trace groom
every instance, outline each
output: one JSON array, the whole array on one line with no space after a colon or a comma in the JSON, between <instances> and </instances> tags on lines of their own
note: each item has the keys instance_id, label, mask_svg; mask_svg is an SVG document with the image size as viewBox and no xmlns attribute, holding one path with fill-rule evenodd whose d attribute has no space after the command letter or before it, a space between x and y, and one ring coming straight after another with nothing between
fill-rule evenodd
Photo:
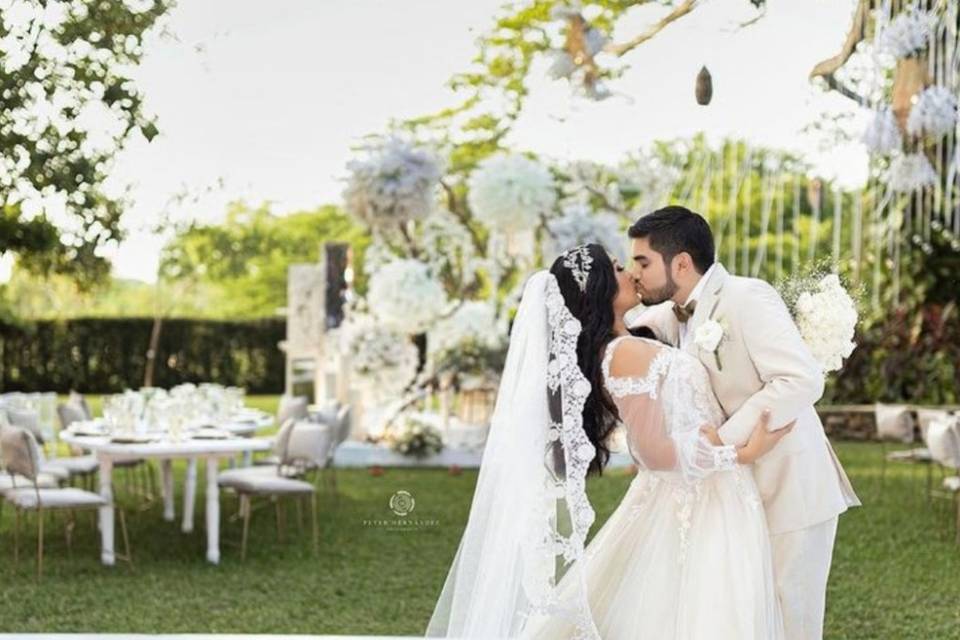
<instances>
[{"instance_id":1,"label":"groom","mask_svg":"<svg viewBox=\"0 0 960 640\"><path fill-rule=\"evenodd\" d=\"M827 583L839 514L860 503L827 439L814 406L824 389L824 372L806 346L782 299L771 285L762 280L731 275L715 259L716 252L709 224L699 215L681 206L670 206L644 216L630 228L633 273L645 310L632 324L650 326L660 339L697 356L709 372L712 387L727 417L717 432L723 444L744 445L764 408L771 409L770 423L775 429L796 420L796 427L770 452L754 463L754 473L765 507L787 640L821 640Z\"/></svg>"}]
</instances>

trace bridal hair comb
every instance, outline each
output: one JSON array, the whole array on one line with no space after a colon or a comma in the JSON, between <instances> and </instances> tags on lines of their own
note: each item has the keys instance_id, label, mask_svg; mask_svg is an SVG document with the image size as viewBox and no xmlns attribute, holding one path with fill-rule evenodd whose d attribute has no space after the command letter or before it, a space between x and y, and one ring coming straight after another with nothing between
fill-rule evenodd
<instances>
[{"instance_id":1,"label":"bridal hair comb","mask_svg":"<svg viewBox=\"0 0 960 640\"><path fill-rule=\"evenodd\" d=\"M593 259L589 252L588 246L584 244L566 251L563 256L564 257L563 266L571 270L574 279L578 285L581 292L585 292L591 266Z\"/></svg>"}]
</instances>

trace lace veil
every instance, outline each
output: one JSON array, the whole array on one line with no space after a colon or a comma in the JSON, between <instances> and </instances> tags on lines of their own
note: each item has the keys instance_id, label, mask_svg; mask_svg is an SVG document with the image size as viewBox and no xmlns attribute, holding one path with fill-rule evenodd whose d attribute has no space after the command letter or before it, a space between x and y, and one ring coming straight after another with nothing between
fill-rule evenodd
<instances>
[{"instance_id":1,"label":"lace veil","mask_svg":"<svg viewBox=\"0 0 960 640\"><path fill-rule=\"evenodd\" d=\"M561 620L575 630L576 638L600 639L588 606L583 554L586 536L596 516L585 494L586 472L596 452L582 428L582 408L592 387L577 366L576 345L582 327L565 306L555 276L542 270L528 279L512 331L509 349L466 529L427 629L427 637L484 638L525 638L533 619Z\"/></svg>"}]
</instances>

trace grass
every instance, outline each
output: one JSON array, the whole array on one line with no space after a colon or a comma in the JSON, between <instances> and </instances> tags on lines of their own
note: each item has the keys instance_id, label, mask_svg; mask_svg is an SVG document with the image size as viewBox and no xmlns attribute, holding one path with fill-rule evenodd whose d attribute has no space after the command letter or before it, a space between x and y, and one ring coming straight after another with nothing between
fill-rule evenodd
<instances>
[{"instance_id":1,"label":"grass","mask_svg":"<svg viewBox=\"0 0 960 640\"><path fill-rule=\"evenodd\" d=\"M233 497L223 495L222 560L218 567L205 563L202 484L197 498L196 532L182 535L178 527L181 504L178 495L176 524L163 522L159 503L138 512L138 501L126 493L119 496L127 508L135 566L102 567L98 561L99 538L89 516L80 520L71 556L67 552L59 520L48 529L45 577L39 585L33 580L33 522L25 530L19 567L12 566L11 509L5 508L0 526L0 632L156 632L364 634L418 635L423 631L457 545L467 515L477 472L451 476L445 470L389 469L379 478L361 469L338 470L339 502L326 492L321 493L321 550L315 557L310 550L308 526L298 535L294 509L288 509L288 541L277 542L272 508L254 513L248 561L239 561L239 527L226 519L236 509ZM927 504L923 497L924 474L904 465L889 467L883 488L879 479L881 451L876 444L838 443L837 450L866 506L842 516L829 589L826 638L833 640L957 638L960 627L960 548L953 543L952 513L946 500ZM587 485L601 523L612 512L631 479L621 471L614 470ZM408 490L416 500L415 512L406 518L419 521L419 526L399 526L387 503L397 490ZM250 403L273 411L277 398L251 398ZM182 485L182 468L178 468L178 490Z\"/></svg>"}]
</instances>

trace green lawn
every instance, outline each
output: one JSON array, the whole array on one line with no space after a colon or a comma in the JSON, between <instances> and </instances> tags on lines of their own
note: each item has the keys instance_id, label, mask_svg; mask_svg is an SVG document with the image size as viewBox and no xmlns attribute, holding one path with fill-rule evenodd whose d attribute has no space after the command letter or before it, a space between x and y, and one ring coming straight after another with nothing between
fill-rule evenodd
<instances>
[{"instance_id":1,"label":"green lawn","mask_svg":"<svg viewBox=\"0 0 960 640\"><path fill-rule=\"evenodd\" d=\"M254 513L250 554L245 564L239 560L237 523L225 521L236 503L231 496L223 496L222 565L213 567L204 562L203 497L198 494L195 533L181 534L178 525L162 521L160 504L138 512L136 499L122 493L120 499L128 508L135 565L104 568L98 562L99 537L89 517L80 521L72 555L68 556L60 526L48 529L46 575L40 586L33 581L32 523L25 534L26 550L17 569L12 564L12 513L5 508L0 533L3 557L0 630L7 632L157 632L421 634L457 545L472 494L476 472L451 477L443 470L389 470L378 478L363 470L340 470L338 505L329 493L322 493L320 555L312 555L307 534L298 537L294 509L288 511L287 523L293 539L277 542L272 508ZM922 497L923 475L904 467L890 468L884 489L879 484L880 449L874 444L840 443L837 450L866 506L842 517L830 586L826 638L837 639L960 638L960 547L954 546L947 502L927 504ZM623 472L612 471L601 479L591 479L588 488L600 522L609 516L630 480ZM388 508L389 497L397 490L408 490L416 499L416 509L407 519L421 520L421 527L391 526L397 518ZM272 411L276 398L253 398L251 402Z\"/></svg>"}]
</instances>

